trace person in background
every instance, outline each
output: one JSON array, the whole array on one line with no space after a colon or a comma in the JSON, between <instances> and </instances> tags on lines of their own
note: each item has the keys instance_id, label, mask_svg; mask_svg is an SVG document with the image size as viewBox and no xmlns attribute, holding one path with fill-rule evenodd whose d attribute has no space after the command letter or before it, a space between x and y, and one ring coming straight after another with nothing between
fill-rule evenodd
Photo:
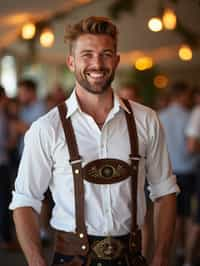
<instances>
[{"instance_id":1,"label":"person in background","mask_svg":"<svg viewBox=\"0 0 200 266\"><path fill-rule=\"evenodd\" d=\"M9 203L11 199L11 187L9 169L9 158L7 146L8 140L8 122L6 114L6 107L7 99L4 88L0 85L0 249L3 248L9 249L13 248L13 245L11 233L11 221L9 211L8 209Z\"/></svg>"},{"instance_id":2,"label":"person in background","mask_svg":"<svg viewBox=\"0 0 200 266\"><path fill-rule=\"evenodd\" d=\"M171 101L171 97L169 92L165 92L158 94L156 98L155 107L155 108L157 111L158 112L162 111L162 110L167 108L169 105Z\"/></svg>"},{"instance_id":3,"label":"person in background","mask_svg":"<svg viewBox=\"0 0 200 266\"><path fill-rule=\"evenodd\" d=\"M10 170L12 178L12 188L16 177L19 164L19 156L18 151L20 136L19 132L17 132L16 127L17 122L18 124L19 118L19 108L20 110L19 102L17 98L9 98L7 102L6 111L8 122L9 131L8 140L8 147L10 166Z\"/></svg>"},{"instance_id":4,"label":"person in background","mask_svg":"<svg viewBox=\"0 0 200 266\"><path fill-rule=\"evenodd\" d=\"M108 18L100 17L88 17L67 28L65 39L69 42L70 51L67 61L69 69L74 73L76 80L75 88L71 95L59 108L55 108L34 123L26 134L24 151L20 165L10 208L14 210L14 219L19 240L26 257L29 266L46 266L47 262L44 256L39 236L39 226L38 219L44 194L49 186L55 203L51 219L51 224L56 231L56 244L53 265L108 265L112 266L147 265L141 254L140 229L144 221L146 206L144 191L145 176L149 180L151 191L150 195L159 214L158 216L156 245L152 265L157 266L167 266L175 224L176 202L176 194L179 190L176 181L176 177L172 174L163 132L156 113L151 109L132 101L123 101L118 98L111 86L120 57L117 51L117 28Z\"/></svg>"},{"instance_id":5,"label":"person in background","mask_svg":"<svg viewBox=\"0 0 200 266\"><path fill-rule=\"evenodd\" d=\"M46 106L43 100L38 100L37 91L37 86L36 82L30 79L23 79L18 82L18 98L20 106L19 116L19 120L17 124L16 123L16 128L17 132L22 136L21 141L19 149L19 153L21 157L23 147L23 137L25 133L33 122L46 113Z\"/></svg>"},{"instance_id":6,"label":"person in background","mask_svg":"<svg viewBox=\"0 0 200 266\"><path fill-rule=\"evenodd\" d=\"M56 83L53 87L51 91L51 95L54 101L55 106L56 106L62 102L66 100L67 96L67 95L64 89L60 84Z\"/></svg>"},{"instance_id":7,"label":"person in background","mask_svg":"<svg viewBox=\"0 0 200 266\"><path fill-rule=\"evenodd\" d=\"M124 99L128 99L139 103L142 103L142 99L141 99L139 91L139 87L136 85L131 84L127 83L123 84L117 91L117 92L119 96L120 97Z\"/></svg>"},{"instance_id":8,"label":"person in background","mask_svg":"<svg viewBox=\"0 0 200 266\"><path fill-rule=\"evenodd\" d=\"M186 127L187 145L188 149L191 154L195 154L198 156L197 167L195 174L195 180L194 193L196 205L195 203L194 217L193 219L191 228L188 242L188 246L185 259L185 265L199 265L200 263L200 207L200 88L196 88L194 95L195 105L191 114L191 115L187 128Z\"/></svg>"},{"instance_id":9,"label":"person in background","mask_svg":"<svg viewBox=\"0 0 200 266\"><path fill-rule=\"evenodd\" d=\"M190 111L192 104L192 91L190 87L184 82L180 81L173 84L171 88L171 101L168 107L160 111L159 116L163 126L166 138L169 153L172 164L172 168L177 177L177 181L181 191L177 198L177 208L176 231L176 255L177 263L181 265L184 261L184 258L186 250L187 237L189 233L190 224L191 208L191 201L193 190L193 186L195 175L196 160L198 159L193 155L188 152L186 139L185 132L190 116Z\"/></svg>"},{"instance_id":10,"label":"person in background","mask_svg":"<svg viewBox=\"0 0 200 266\"><path fill-rule=\"evenodd\" d=\"M21 158L22 152L23 152L24 142L24 136L26 132L29 128L33 122L46 113L47 109L46 103L42 99L38 99L37 88L37 84L34 80L30 79L21 79L18 83L18 98L20 106L19 115L15 125L16 133L17 131L20 137L18 151L19 158ZM47 230L46 221L45 216L46 218L46 208L44 203L43 206L40 218L41 222L41 226L40 231L41 239L45 241L46 243L49 237L49 234Z\"/></svg>"}]
</instances>

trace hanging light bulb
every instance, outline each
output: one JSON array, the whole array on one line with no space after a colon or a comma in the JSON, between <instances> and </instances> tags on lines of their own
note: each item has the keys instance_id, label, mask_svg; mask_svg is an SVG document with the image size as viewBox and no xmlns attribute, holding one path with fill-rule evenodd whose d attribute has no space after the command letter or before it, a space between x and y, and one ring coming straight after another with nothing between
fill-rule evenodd
<instances>
[{"instance_id":1,"label":"hanging light bulb","mask_svg":"<svg viewBox=\"0 0 200 266\"><path fill-rule=\"evenodd\" d=\"M188 61L192 59L192 48L191 50L190 46L186 45L182 45L179 49L178 53L181 60L186 61Z\"/></svg>"},{"instance_id":2,"label":"hanging light bulb","mask_svg":"<svg viewBox=\"0 0 200 266\"><path fill-rule=\"evenodd\" d=\"M53 31L49 28L44 28L41 33L40 38L40 44L44 47L51 47L53 45L55 38Z\"/></svg>"},{"instance_id":3,"label":"hanging light bulb","mask_svg":"<svg viewBox=\"0 0 200 266\"><path fill-rule=\"evenodd\" d=\"M168 83L168 78L164 75L160 75L162 74L155 76L155 77L153 81L154 85L158 88L163 89L167 87Z\"/></svg>"},{"instance_id":4,"label":"hanging light bulb","mask_svg":"<svg viewBox=\"0 0 200 266\"><path fill-rule=\"evenodd\" d=\"M153 61L151 57L141 57L137 59L135 63L135 66L137 70L143 71L149 69L153 66Z\"/></svg>"},{"instance_id":5,"label":"hanging light bulb","mask_svg":"<svg viewBox=\"0 0 200 266\"><path fill-rule=\"evenodd\" d=\"M163 24L166 29L169 30L174 30L176 28L176 24L177 20L175 12L171 9L167 8L169 9L165 9L162 19Z\"/></svg>"},{"instance_id":6,"label":"hanging light bulb","mask_svg":"<svg viewBox=\"0 0 200 266\"><path fill-rule=\"evenodd\" d=\"M162 22L160 19L161 18L155 17L153 17L149 20L148 25L149 29L152 31L157 32L161 31L163 27Z\"/></svg>"},{"instance_id":7,"label":"hanging light bulb","mask_svg":"<svg viewBox=\"0 0 200 266\"><path fill-rule=\"evenodd\" d=\"M34 35L35 37L36 30L36 26L32 23L27 23L22 27L22 31L21 34L23 39L28 40L33 39Z\"/></svg>"}]
</instances>

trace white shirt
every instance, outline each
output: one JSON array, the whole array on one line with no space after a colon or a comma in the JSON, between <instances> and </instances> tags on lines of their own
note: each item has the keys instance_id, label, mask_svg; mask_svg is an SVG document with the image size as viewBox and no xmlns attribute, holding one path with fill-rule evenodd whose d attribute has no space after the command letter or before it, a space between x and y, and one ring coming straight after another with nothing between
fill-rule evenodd
<instances>
[{"instance_id":1,"label":"white shirt","mask_svg":"<svg viewBox=\"0 0 200 266\"><path fill-rule=\"evenodd\" d=\"M75 225L74 192L72 171L69 161L69 155L64 135L57 108L55 108L32 124L25 137L25 146L16 181L12 201L9 209L13 209L24 206L31 206L39 213L41 209L41 202L44 197L43 195L49 185L55 204L50 222L53 227L60 230L75 232ZM176 178L172 174L162 130L157 116L153 110L136 103L130 102L134 112L139 139L139 152L142 157L139 164L138 189L138 212L137 217L139 226L143 225L146 206L144 191L145 176L147 177L151 190L151 197L153 200L167 194L178 192L178 188L176 184ZM93 160L104 158L116 158L129 162L130 147L127 126L124 111L120 106L119 99L114 95L114 105L108 116L102 129L100 130L92 117L81 111L76 96L75 91L66 102L68 109L67 117L71 117L72 123L75 131L79 152L83 159L83 166ZM130 188L130 178L111 185L99 185L84 181L85 191L85 220L88 234L93 235L122 235L126 234L130 231L131 219L130 205L131 201Z\"/></svg>"},{"instance_id":2,"label":"white shirt","mask_svg":"<svg viewBox=\"0 0 200 266\"><path fill-rule=\"evenodd\" d=\"M198 107L195 107L191 114L191 115L188 126L187 127L186 131L186 135L190 137L194 137L200 140L200 106L196 106Z\"/></svg>"}]
</instances>

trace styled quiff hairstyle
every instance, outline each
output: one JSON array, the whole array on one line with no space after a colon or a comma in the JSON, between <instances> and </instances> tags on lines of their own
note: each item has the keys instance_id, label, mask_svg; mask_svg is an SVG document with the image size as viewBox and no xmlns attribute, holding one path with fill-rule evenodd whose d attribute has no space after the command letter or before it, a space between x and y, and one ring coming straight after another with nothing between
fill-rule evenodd
<instances>
[{"instance_id":1,"label":"styled quiff hairstyle","mask_svg":"<svg viewBox=\"0 0 200 266\"><path fill-rule=\"evenodd\" d=\"M117 50L117 36L118 34L116 26L106 17L98 17L92 16L81 20L81 21L73 25L68 25L66 28L65 35L64 40L65 38L65 43L69 42L69 51L71 55L73 47L73 46L75 42L81 35L86 34L91 34L98 35L102 34L110 36L114 41L115 45L115 49Z\"/></svg>"}]
</instances>

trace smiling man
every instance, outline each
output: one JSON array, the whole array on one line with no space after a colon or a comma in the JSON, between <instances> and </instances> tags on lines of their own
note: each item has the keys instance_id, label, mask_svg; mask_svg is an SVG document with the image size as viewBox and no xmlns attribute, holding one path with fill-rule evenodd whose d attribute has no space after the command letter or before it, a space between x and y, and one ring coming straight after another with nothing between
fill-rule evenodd
<instances>
[{"instance_id":1,"label":"smiling man","mask_svg":"<svg viewBox=\"0 0 200 266\"><path fill-rule=\"evenodd\" d=\"M119 265L124 266L140 264L145 266L146 262L141 253L141 236L140 229L144 221L146 209L144 191L145 176L147 176L158 219L156 233L157 238L155 252L152 264L156 266L167 265L171 242L175 225L175 195L178 190L175 177L172 173L163 134L158 118L153 110L131 101L122 101L113 92L111 85L119 59L117 52L117 29L109 19L101 17L89 17L67 28L66 39L69 43L70 53L67 59L67 65L76 77L75 89L68 100L54 109L34 123L26 135L24 152L21 162L10 208L14 210L14 219L19 240L28 262L29 266L47 266L39 239L39 226L38 219L44 194L49 187L55 203L50 223L56 232L55 250L53 266L60 265L88 266L100 265L104 266Z\"/></svg>"}]
</instances>

